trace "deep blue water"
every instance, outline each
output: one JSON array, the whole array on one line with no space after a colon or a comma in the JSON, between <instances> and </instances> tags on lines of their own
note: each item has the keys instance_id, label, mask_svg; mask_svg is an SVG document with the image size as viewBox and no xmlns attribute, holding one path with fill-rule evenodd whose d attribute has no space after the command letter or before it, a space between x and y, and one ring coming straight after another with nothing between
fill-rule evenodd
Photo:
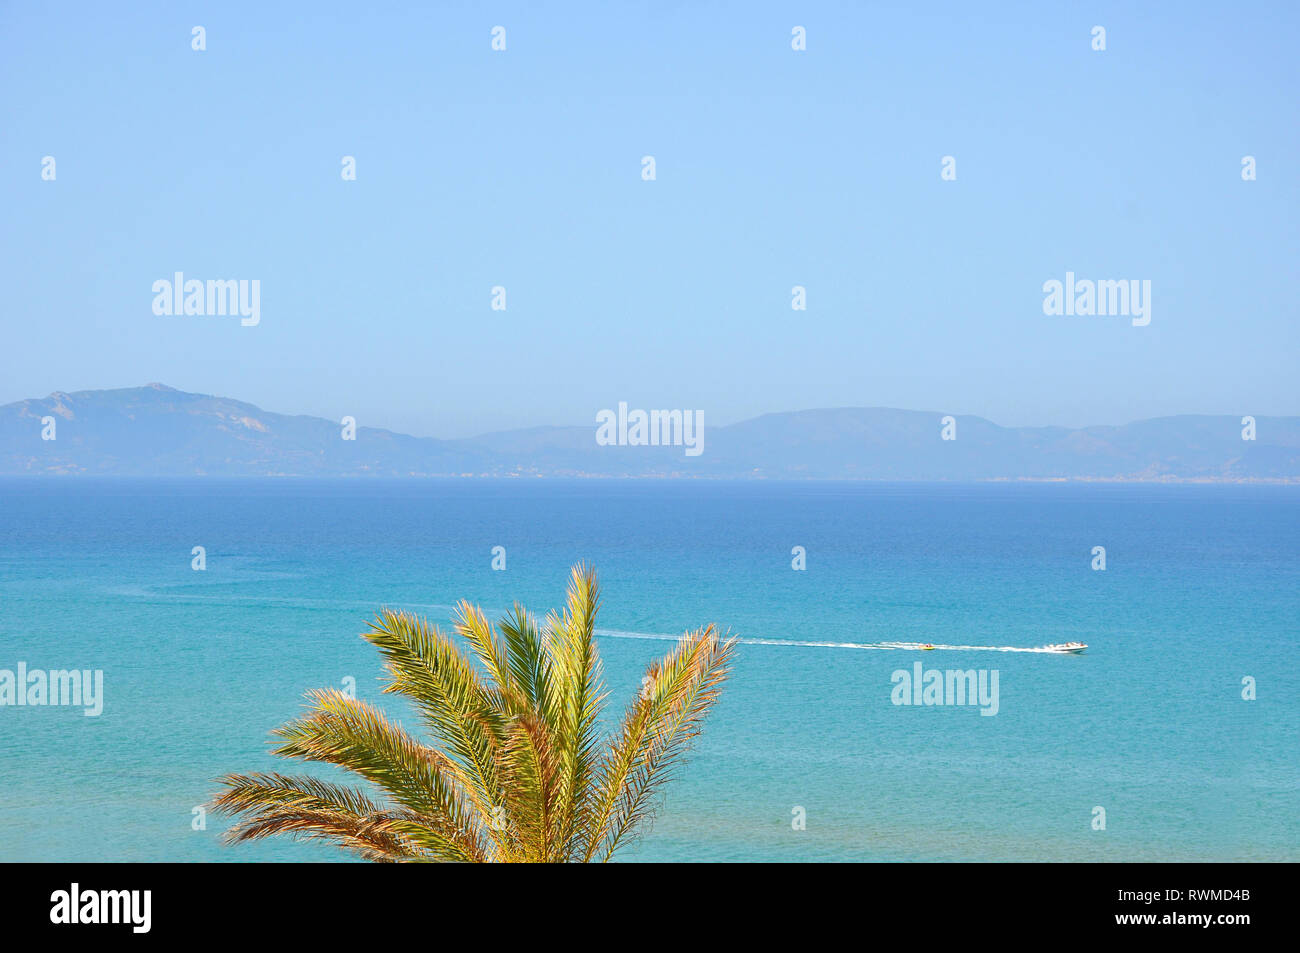
<instances>
[{"instance_id":1,"label":"deep blue water","mask_svg":"<svg viewBox=\"0 0 1300 953\"><path fill-rule=\"evenodd\" d=\"M441 623L461 597L499 612L517 600L540 612L560 603L569 565L584 559L597 565L604 587L600 645L615 713L638 689L642 667L671 646L662 639L711 621L745 638L731 683L653 826L624 860L1300 860L1300 488L1229 486L771 484L679 481L102 481L82 479L0 480L0 668L103 669L104 714L54 707L0 707L0 860L174 860L343 859L330 847L285 843L222 847L219 817L192 831L192 810L215 792L212 779L230 770L299 769L267 755L267 732L299 711L304 690L356 680L358 697L379 702L379 658L357 634L380 605L411 608ZM974 707L893 705L891 674L920 660L927 668L997 670L1000 710L990 718ZM931 652L865 647L887 642L1020 649L1073 639L1090 643L1085 656L947 648ZM491 571L491 548L507 547L507 571ZM207 571L191 570L191 547L206 546ZM790 569L794 545L807 548L807 571ZM1106 547L1106 571L1090 568L1096 545ZM1244 676L1257 680L1257 700L1242 699ZM1105 808L1106 830L1093 830L1094 808ZM793 809L806 812L806 830L792 829Z\"/></svg>"}]
</instances>

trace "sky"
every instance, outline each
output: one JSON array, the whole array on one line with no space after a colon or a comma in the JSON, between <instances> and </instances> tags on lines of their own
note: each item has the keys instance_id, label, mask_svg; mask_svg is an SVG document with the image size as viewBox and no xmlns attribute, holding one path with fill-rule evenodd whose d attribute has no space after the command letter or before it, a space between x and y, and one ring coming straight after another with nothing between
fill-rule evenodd
<instances>
[{"instance_id":1,"label":"sky","mask_svg":"<svg viewBox=\"0 0 1300 953\"><path fill-rule=\"evenodd\" d=\"M425 436L455 437L520 426L592 424L600 408L696 408L715 426L770 412L838 406L886 406L982 416L1008 426L1117 423L1166 414L1300 415L1296 378L1300 128L1300 5L1292 3L778 3L59 3L58 7L0 1L0 403L64 391L162 384ZM1045 281L1081 278L1151 281L1151 323L1141 328L1122 316L1044 315ZM260 281L260 320L154 313L154 282L180 272L188 278ZM1242 157L1255 156L1256 180L1242 180ZM806 288L806 310L791 309L793 287ZM792 50L793 27L805 28L806 50ZM342 178L343 156L355 157L355 181ZM943 156L954 157L956 179L941 178ZM493 287L505 287L505 310L492 309ZM643 156L655 157L655 179L643 179ZM505 27L505 50L492 49L495 26ZM1094 50L1093 27L1105 27L1105 50Z\"/></svg>"}]
</instances>

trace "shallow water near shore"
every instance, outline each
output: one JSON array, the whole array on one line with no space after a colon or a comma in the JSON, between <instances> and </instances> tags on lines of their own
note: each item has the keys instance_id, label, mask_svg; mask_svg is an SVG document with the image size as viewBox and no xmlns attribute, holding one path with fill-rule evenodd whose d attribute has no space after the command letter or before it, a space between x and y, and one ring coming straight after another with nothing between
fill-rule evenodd
<instances>
[{"instance_id":1,"label":"shallow water near shore","mask_svg":"<svg viewBox=\"0 0 1300 953\"><path fill-rule=\"evenodd\" d=\"M78 708L0 706L0 860L342 860L334 848L288 842L222 847L219 817L195 831L195 810L215 792L214 778L231 770L299 770L267 754L267 731L299 712L304 690L355 681L358 698L381 703L414 727L412 714L380 691L379 657L358 635L379 606L407 607L443 624L461 597L499 614L517 600L540 612L560 603L569 566L584 559L599 569L605 597L598 623L612 718L634 695L644 666L684 630L713 622L742 638L733 678L651 828L620 857L633 860L1300 860L1300 489L1293 487L1045 484L933 485L671 481L0 480L0 669L102 669L104 713L86 718ZM997 715L971 705L895 705L894 672L924 669L997 670ZM1082 657L1027 650L1072 639L1090 644ZM491 570L492 547L506 547L507 571ZM206 547L206 571L191 570L192 547ZM1093 546L1106 547L1106 571L1091 570ZM807 571L792 571L792 547L805 547ZM1257 680L1257 700L1242 700L1245 676ZM1106 830L1092 829L1097 807L1105 810Z\"/></svg>"}]
</instances>

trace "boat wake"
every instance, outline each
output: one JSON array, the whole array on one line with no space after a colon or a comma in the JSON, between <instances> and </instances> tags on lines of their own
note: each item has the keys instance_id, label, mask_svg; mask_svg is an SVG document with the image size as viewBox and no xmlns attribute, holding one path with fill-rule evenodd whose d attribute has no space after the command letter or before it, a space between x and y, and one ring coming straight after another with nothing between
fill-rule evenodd
<instances>
[{"instance_id":1,"label":"boat wake","mask_svg":"<svg viewBox=\"0 0 1300 953\"><path fill-rule=\"evenodd\" d=\"M219 598L199 592L178 590L192 589L192 586L153 585L110 588L106 591L123 597L171 602L234 605L256 604L260 606L280 608L331 609L355 608L364 612L373 610L375 602L329 599L305 599L300 597L246 596L223 592ZM899 641L857 642L740 637L735 640L744 645L877 651L953 651L1058 654L1076 650L1066 648L1071 645L1087 648L1081 642L1034 647L937 644ZM610 638L678 642L682 634L653 633L597 628L596 635ZM403 603L392 607L410 611L435 610L450 617L456 609L453 605L434 603ZM507 614L504 609L487 609L489 617L501 618ZM266 573L267 578L290 578L291 574ZM228 580L213 580L224 584Z\"/></svg>"},{"instance_id":2,"label":"boat wake","mask_svg":"<svg viewBox=\"0 0 1300 953\"><path fill-rule=\"evenodd\" d=\"M1061 648L1049 646L1031 647L1001 646L957 645L908 642L870 642L864 643L814 640L797 640L738 637L735 642L746 645L756 645L894 651L923 651L927 650L946 651L1005 652L1051 654L1060 654ZM604 637L677 642L682 636L653 633L644 633L602 629L597 629L596 634Z\"/></svg>"}]
</instances>

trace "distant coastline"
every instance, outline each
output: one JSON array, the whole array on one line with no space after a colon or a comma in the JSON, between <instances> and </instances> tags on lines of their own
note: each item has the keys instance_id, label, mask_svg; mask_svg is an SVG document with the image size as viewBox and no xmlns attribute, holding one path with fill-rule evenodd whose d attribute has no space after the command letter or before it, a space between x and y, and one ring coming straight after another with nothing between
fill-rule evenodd
<instances>
[{"instance_id":1,"label":"distant coastline","mask_svg":"<svg viewBox=\"0 0 1300 953\"><path fill-rule=\"evenodd\" d=\"M589 426L534 427L459 439L420 438L366 425L349 416L337 422L311 416L278 414L235 399L183 392L158 383L143 387L53 394L0 406L0 475L98 475L102 476L681 479L907 482L1018 482L1300 484L1300 417L1183 415L1093 427L1002 427L981 417L889 408L840 408L775 413L708 430L697 456L655 433L614 444L599 441L597 409Z\"/></svg>"}]
</instances>

